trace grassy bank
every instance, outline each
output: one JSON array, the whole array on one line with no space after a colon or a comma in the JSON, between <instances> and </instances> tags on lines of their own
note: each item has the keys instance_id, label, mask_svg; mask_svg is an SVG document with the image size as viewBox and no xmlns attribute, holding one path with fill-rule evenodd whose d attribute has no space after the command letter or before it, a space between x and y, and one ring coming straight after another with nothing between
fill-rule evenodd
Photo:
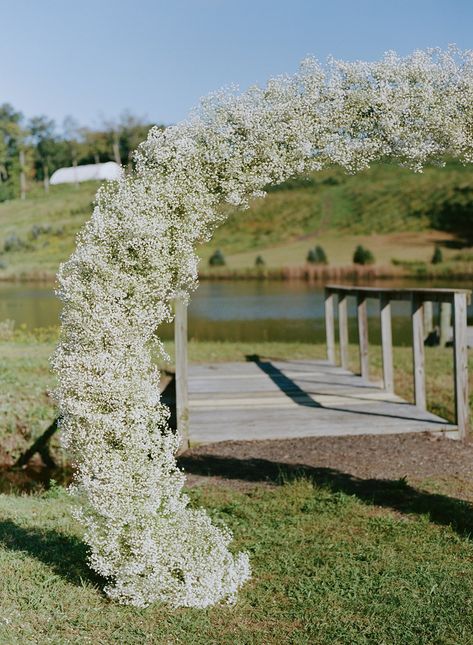
<instances>
[{"instance_id":1,"label":"grassy bank","mask_svg":"<svg viewBox=\"0 0 473 645\"><path fill-rule=\"evenodd\" d=\"M48 359L54 348L57 330L38 331L29 333L20 330L4 337L0 342L3 369L0 373L0 387L2 391L0 434L0 462L9 463L23 451L48 427L55 415L54 405L48 394L54 384L54 378L50 371ZM277 360L315 358L325 358L325 346L320 344L288 343L253 343L201 342L189 341L189 359L194 362L245 361L247 355L257 354L265 358ZM451 349L426 347L427 396L429 409L449 420L453 420L454 401L452 372L453 362ZM412 369L412 355L409 347L394 347L395 392L413 402ZM372 346L370 356L371 375L374 380L381 379L382 368L380 347ZM358 371L358 349L356 345L350 345L350 361L353 371ZM470 352L470 390L473 394L473 354ZM172 343L165 343L172 358L170 364L162 367L172 368L174 347ZM473 396L470 403L473 409Z\"/></svg>"},{"instance_id":2,"label":"grassy bank","mask_svg":"<svg viewBox=\"0 0 473 645\"><path fill-rule=\"evenodd\" d=\"M282 275L296 271L304 273L307 253L316 244L323 246L328 257L330 271L355 271L351 265L355 247L361 244L375 253L376 271L391 276L406 274L424 277L426 272L447 278L463 275L471 277L473 270L471 247L473 236L471 213L473 206L473 173L471 167L449 162L446 168L429 167L420 175L389 164L375 164L371 169L351 177L335 167L270 188L266 199L255 200L247 212L228 208L228 220L216 231L212 241L198 250L202 258L201 275L214 276L208 265L208 258L219 247L225 256L227 277L238 277L254 268L257 255L262 255L267 271ZM53 279L59 264L72 253L77 232L92 213L92 203L98 183L88 182L79 186L53 186L46 196L39 187L30 193L25 201L13 200L0 204L0 279ZM436 244L442 247L445 264L432 268L430 261Z\"/></svg>"},{"instance_id":3,"label":"grassy bank","mask_svg":"<svg viewBox=\"0 0 473 645\"><path fill-rule=\"evenodd\" d=\"M450 283L452 287L457 283L466 283L466 287L470 286L473 278L473 262L452 259L439 265L434 265L427 261L414 262L397 260L391 264L380 264L364 266L351 264L339 265L334 264L325 266L321 265L301 264L278 266L249 267L249 266L234 267L231 257L228 265L221 267L207 267L202 263L199 272L199 280L271 280L275 281L300 280L311 282L318 282L322 285L331 282L353 283L360 284L386 280L412 280L412 285L421 284L426 281L430 283ZM237 257L236 265L241 261Z\"/></svg>"},{"instance_id":4,"label":"grassy bank","mask_svg":"<svg viewBox=\"0 0 473 645\"><path fill-rule=\"evenodd\" d=\"M2 580L0 591L0 642L11 645L72 643L131 644L279 644L310 645L386 643L393 645L466 645L473 642L473 618L471 592L473 584L473 544L463 530L443 525L411 511L395 512L346 493L314 484L307 480L296 480L275 488L255 485L243 493L222 486L202 487L190 491L192 502L206 507L215 521L224 521L235 533L235 548L249 551L254 576L241 592L236 606L196 610L188 609L172 610L156 605L144 610L118 606L107 601L100 592L100 583L85 566L86 554L79 527L71 520L64 494L56 489L40 497L0 496L0 569ZM432 503L444 502L454 517L467 517L471 510L466 502L459 502L437 493L432 496ZM405 482L386 482L386 494L411 495Z\"/></svg>"}]
</instances>

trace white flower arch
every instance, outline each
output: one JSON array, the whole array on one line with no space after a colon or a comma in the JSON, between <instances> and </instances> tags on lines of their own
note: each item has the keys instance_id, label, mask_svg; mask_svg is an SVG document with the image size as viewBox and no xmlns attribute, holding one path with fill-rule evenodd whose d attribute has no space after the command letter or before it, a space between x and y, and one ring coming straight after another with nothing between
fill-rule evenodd
<instances>
[{"instance_id":1,"label":"white flower arch","mask_svg":"<svg viewBox=\"0 0 473 645\"><path fill-rule=\"evenodd\" d=\"M223 219L221 204L247 206L250 198L264 195L264 187L335 163L354 173L374 160L389 157L420 171L424 162L449 156L473 162L473 54L452 49L417 52L404 59L391 52L377 63L330 61L325 68L312 59L305 60L296 74L270 80L265 88L254 87L240 95L226 91L209 96L188 121L162 131L153 128L137 152L135 173L100 189L92 218L79 235L76 251L59 271L59 293L64 302L61 340L53 360L59 382L57 390L64 442L78 468L72 490L79 500L78 514L84 526L92 568L107 579L106 594L121 602L143 607L158 600L176 606L204 607L233 597L250 574L248 555L229 552L230 533L212 523L205 511L191 508L183 491L184 475L176 466L177 437L168 428L168 409L159 402L159 375L150 352L166 355L155 333L161 323L172 319L171 303L176 296L189 293L197 284L196 242L209 239L213 230Z\"/></svg>"}]
</instances>

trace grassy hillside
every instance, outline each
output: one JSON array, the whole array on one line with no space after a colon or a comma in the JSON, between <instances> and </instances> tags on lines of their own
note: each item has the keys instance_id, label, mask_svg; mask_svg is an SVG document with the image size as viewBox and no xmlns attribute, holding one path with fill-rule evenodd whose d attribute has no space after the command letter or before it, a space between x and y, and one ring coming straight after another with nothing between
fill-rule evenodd
<instances>
[{"instance_id":1,"label":"grassy hillside","mask_svg":"<svg viewBox=\"0 0 473 645\"><path fill-rule=\"evenodd\" d=\"M204 268L212 251L218 247L222 250L230 267L237 269L253 265L257 254L262 253L267 266L302 265L308 250L315 242L325 246L331 265L350 264L355 245L360 243L373 249L378 262L389 264L393 258L403 261L429 261L435 244L442 244L447 260L458 253L458 247L469 247L473 238L473 168L451 162L445 168L428 167L421 175L389 164L376 164L370 169L352 177L335 168L292 180L269 189L267 199L256 200L247 212L228 208L229 219L218 229L212 242L201 249ZM67 257L73 248L75 235L92 210L92 201L98 185L92 182L81 185L79 189L71 186L53 187L47 196L38 189L24 201L14 200L0 204L0 277L17 276L38 276L55 273L59 262Z\"/></svg>"},{"instance_id":2,"label":"grassy hillside","mask_svg":"<svg viewBox=\"0 0 473 645\"><path fill-rule=\"evenodd\" d=\"M95 182L87 182L77 187L64 185L51 187L50 193L46 194L38 188L28 195L26 200L12 200L0 204L0 277L15 276L40 277L45 274L54 275L60 262L67 258L74 248L76 234L86 220L90 217L94 196L99 184Z\"/></svg>"}]
</instances>

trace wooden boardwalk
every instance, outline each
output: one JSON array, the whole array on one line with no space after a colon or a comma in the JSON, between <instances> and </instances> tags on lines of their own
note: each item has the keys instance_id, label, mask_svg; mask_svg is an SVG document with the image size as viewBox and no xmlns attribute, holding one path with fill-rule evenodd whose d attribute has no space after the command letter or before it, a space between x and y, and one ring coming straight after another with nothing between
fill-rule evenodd
<instances>
[{"instance_id":1,"label":"wooden boardwalk","mask_svg":"<svg viewBox=\"0 0 473 645\"><path fill-rule=\"evenodd\" d=\"M457 428L439 417L408 403L394 394L385 392L375 384L329 362L309 360L275 361L254 359L245 363L228 363L205 365L190 365L188 374L190 442L213 442L227 440L241 440L373 434L386 434L429 431L434 432L448 432L448 436L455 437Z\"/></svg>"}]
</instances>

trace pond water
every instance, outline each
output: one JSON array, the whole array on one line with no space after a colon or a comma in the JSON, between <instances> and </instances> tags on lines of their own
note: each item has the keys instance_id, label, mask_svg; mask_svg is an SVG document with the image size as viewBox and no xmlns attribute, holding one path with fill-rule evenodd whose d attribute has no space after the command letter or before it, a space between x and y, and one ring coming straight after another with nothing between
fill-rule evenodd
<instances>
[{"instance_id":1,"label":"pond water","mask_svg":"<svg viewBox=\"0 0 473 645\"><path fill-rule=\"evenodd\" d=\"M189 309L189 336L197 340L240 341L254 342L261 341L280 341L323 342L325 337L324 324L323 285L299 281L270 281L243 280L239 281L203 281L192 297ZM58 325L61 306L50 285L19 283L0 284L0 320L11 319L15 321L16 326L24 325L29 329ZM395 344L410 345L409 303L397 303L393 304L393 339ZM368 311L370 318L370 342L379 343L378 303L369 300ZM356 308L354 299L349 298L349 316L350 338L356 339ZM382 281L378 286L389 287L418 286L412 281L402 283ZM466 289L470 284L434 284L420 283L421 287L460 286ZM172 339L172 325L167 325L160 331L165 339ZM473 310L468 313L473 316Z\"/></svg>"}]
</instances>

